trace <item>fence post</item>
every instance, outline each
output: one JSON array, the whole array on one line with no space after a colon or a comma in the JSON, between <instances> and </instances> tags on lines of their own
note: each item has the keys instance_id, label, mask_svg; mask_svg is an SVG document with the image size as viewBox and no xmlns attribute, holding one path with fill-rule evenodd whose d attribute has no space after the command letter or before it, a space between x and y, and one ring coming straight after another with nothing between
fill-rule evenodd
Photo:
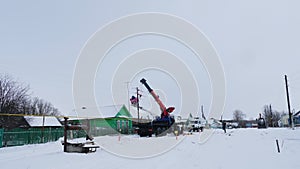
<instances>
[{"instance_id":1,"label":"fence post","mask_svg":"<svg viewBox=\"0 0 300 169\"><path fill-rule=\"evenodd\" d=\"M279 154L280 153L280 149L278 139L276 139L277 150Z\"/></svg>"}]
</instances>

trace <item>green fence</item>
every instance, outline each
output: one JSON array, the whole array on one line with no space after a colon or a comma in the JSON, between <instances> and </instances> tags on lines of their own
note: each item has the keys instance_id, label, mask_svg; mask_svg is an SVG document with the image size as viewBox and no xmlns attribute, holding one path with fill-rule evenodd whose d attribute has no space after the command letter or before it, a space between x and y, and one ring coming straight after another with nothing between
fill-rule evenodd
<instances>
[{"instance_id":1,"label":"green fence","mask_svg":"<svg viewBox=\"0 0 300 169\"><path fill-rule=\"evenodd\" d=\"M0 149L2 147L3 133L4 130L0 128Z\"/></svg>"},{"instance_id":2,"label":"green fence","mask_svg":"<svg viewBox=\"0 0 300 169\"><path fill-rule=\"evenodd\" d=\"M18 129L8 130L4 130L3 134L3 138L1 142L1 136L0 139L0 145L7 147L8 146L15 146L31 144L36 144L49 142L56 141L60 138L64 136L64 128L43 128L45 129L37 128L31 128L27 129L17 128ZM86 132L82 130L77 130L79 131L68 131L68 138L79 138L84 137L86 136Z\"/></svg>"},{"instance_id":3,"label":"green fence","mask_svg":"<svg viewBox=\"0 0 300 169\"><path fill-rule=\"evenodd\" d=\"M18 128L10 130L4 129L0 129L0 147L17 146L31 144L37 144L49 142L56 141L64 136L64 127L59 127L57 128ZM123 134L132 134L132 123L128 121L121 119L115 119L110 119L109 123L105 121L106 126L102 124L103 120L92 120L89 125L90 125L90 132L89 130L90 135L94 137L113 134L117 134L119 130ZM68 139L85 138L88 133L84 130L68 130Z\"/></svg>"}]
</instances>

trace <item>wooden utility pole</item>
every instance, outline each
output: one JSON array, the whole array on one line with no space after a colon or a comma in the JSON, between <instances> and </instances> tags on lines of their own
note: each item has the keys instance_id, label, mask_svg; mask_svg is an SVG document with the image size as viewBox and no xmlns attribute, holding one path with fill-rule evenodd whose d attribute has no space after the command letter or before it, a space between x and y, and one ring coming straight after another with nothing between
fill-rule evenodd
<instances>
[{"instance_id":1,"label":"wooden utility pole","mask_svg":"<svg viewBox=\"0 0 300 169\"><path fill-rule=\"evenodd\" d=\"M68 117L64 117L64 152L67 152L67 137L68 123Z\"/></svg>"},{"instance_id":2,"label":"wooden utility pole","mask_svg":"<svg viewBox=\"0 0 300 169\"><path fill-rule=\"evenodd\" d=\"M271 122L271 127L274 127L273 116L272 107L270 103L269 108L270 114L271 120L270 118Z\"/></svg>"},{"instance_id":3,"label":"wooden utility pole","mask_svg":"<svg viewBox=\"0 0 300 169\"><path fill-rule=\"evenodd\" d=\"M288 106L289 120L289 126L292 127L292 115L290 105L290 100L289 96L288 83L287 75L285 75L285 82L286 88L287 102Z\"/></svg>"},{"instance_id":4,"label":"wooden utility pole","mask_svg":"<svg viewBox=\"0 0 300 169\"><path fill-rule=\"evenodd\" d=\"M137 101L137 107L138 121L138 125L139 123L139 91L138 87L136 87Z\"/></svg>"},{"instance_id":5,"label":"wooden utility pole","mask_svg":"<svg viewBox=\"0 0 300 169\"><path fill-rule=\"evenodd\" d=\"M202 114L201 115L204 120L206 120L206 118L204 114L204 107L205 106L201 105L201 112Z\"/></svg>"}]
</instances>

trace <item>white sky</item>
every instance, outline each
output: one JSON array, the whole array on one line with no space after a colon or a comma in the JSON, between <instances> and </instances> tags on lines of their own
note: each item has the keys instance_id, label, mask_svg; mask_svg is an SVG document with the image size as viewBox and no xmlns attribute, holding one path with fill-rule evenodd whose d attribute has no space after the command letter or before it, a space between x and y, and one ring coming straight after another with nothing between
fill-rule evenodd
<instances>
[{"instance_id":1,"label":"white sky","mask_svg":"<svg viewBox=\"0 0 300 169\"><path fill-rule=\"evenodd\" d=\"M299 55L300 23L299 0L268 0L262 1L258 0L244 1L233 0L221 1L202 0L198 1L153 1L149 2L133 1L109 1L105 2L87 1L53 1L45 2L33 1L9 1L1 2L0 9L0 73L8 73L18 80L29 84L34 96L38 96L51 102L65 114L74 110L72 94L72 78L76 60L82 47L91 35L104 25L122 16L140 12L162 12L178 16L187 20L199 28L210 40L218 52L223 65L226 77L227 89L226 101L224 113L224 118L231 118L234 110L239 109L246 113L247 117L256 117L265 104L272 104L274 109L281 111L287 109L284 84L284 74L288 74L289 80L292 109L300 110L300 78ZM116 57L115 63L121 62L122 58L113 55L128 54L138 49L145 48L165 48L181 56L186 54L184 48L166 38L145 36L124 42L109 53L110 57ZM210 103L211 95L207 76L203 67L198 69L196 65L187 57L183 58L195 73L200 86L201 104L205 105L207 111ZM161 88L167 96L171 93L160 83L162 75L153 73L149 74L153 88ZM101 79L96 79L97 91L107 90L102 88ZM178 100L167 99L167 104L176 106ZM96 97L100 99L109 97L108 93ZM129 88L133 88L140 84L134 83ZM103 101L100 105L106 105L111 103Z\"/></svg>"}]
</instances>

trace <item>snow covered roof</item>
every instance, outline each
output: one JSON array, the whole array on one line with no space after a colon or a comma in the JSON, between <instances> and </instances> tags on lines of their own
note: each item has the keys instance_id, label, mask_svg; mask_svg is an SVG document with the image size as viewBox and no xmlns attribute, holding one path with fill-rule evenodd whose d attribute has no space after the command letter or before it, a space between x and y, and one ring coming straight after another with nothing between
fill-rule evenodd
<instances>
[{"instance_id":1,"label":"snow covered roof","mask_svg":"<svg viewBox=\"0 0 300 169\"><path fill-rule=\"evenodd\" d=\"M99 108L101 115L102 118L119 117L127 118L132 116L131 115L128 111L126 107L123 105L113 105L111 106L107 106L101 107Z\"/></svg>"},{"instance_id":2,"label":"snow covered roof","mask_svg":"<svg viewBox=\"0 0 300 169\"><path fill-rule=\"evenodd\" d=\"M299 111L295 114L293 115L295 116L299 116L300 115L300 111Z\"/></svg>"},{"instance_id":3,"label":"snow covered roof","mask_svg":"<svg viewBox=\"0 0 300 169\"><path fill-rule=\"evenodd\" d=\"M108 106L103 106L95 108L87 108L83 113L83 110L80 110L77 112L81 114L77 114L76 112L76 115L69 118L69 120L81 120L89 118L91 119L96 118L112 118L116 117L123 118L131 118L132 116L130 112L128 110L125 105L110 105ZM86 114L88 115L85 115ZM77 116L79 117L76 117Z\"/></svg>"},{"instance_id":4,"label":"snow covered roof","mask_svg":"<svg viewBox=\"0 0 300 169\"><path fill-rule=\"evenodd\" d=\"M42 127L43 125L43 117L41 116L24 116L24 118L31 127ZM53 117L45 116L44 119L45 117L44 126L47 127L60 127L62 126L60 122L59 122L57 118Z\"/></svg>"},{"instance_id":5,"label":"snow covered roof","mask_svg":"<svg viewBox=\"0 0 300 169\"><path fill-rule=\"evenodd\" d=\"M104 118L115 117L115 116L119 111L122 107L122 105L111 105L113 106L108 106L100 107L99 110L101 114L101 117Z\"/></svg>"}]
</instances>

